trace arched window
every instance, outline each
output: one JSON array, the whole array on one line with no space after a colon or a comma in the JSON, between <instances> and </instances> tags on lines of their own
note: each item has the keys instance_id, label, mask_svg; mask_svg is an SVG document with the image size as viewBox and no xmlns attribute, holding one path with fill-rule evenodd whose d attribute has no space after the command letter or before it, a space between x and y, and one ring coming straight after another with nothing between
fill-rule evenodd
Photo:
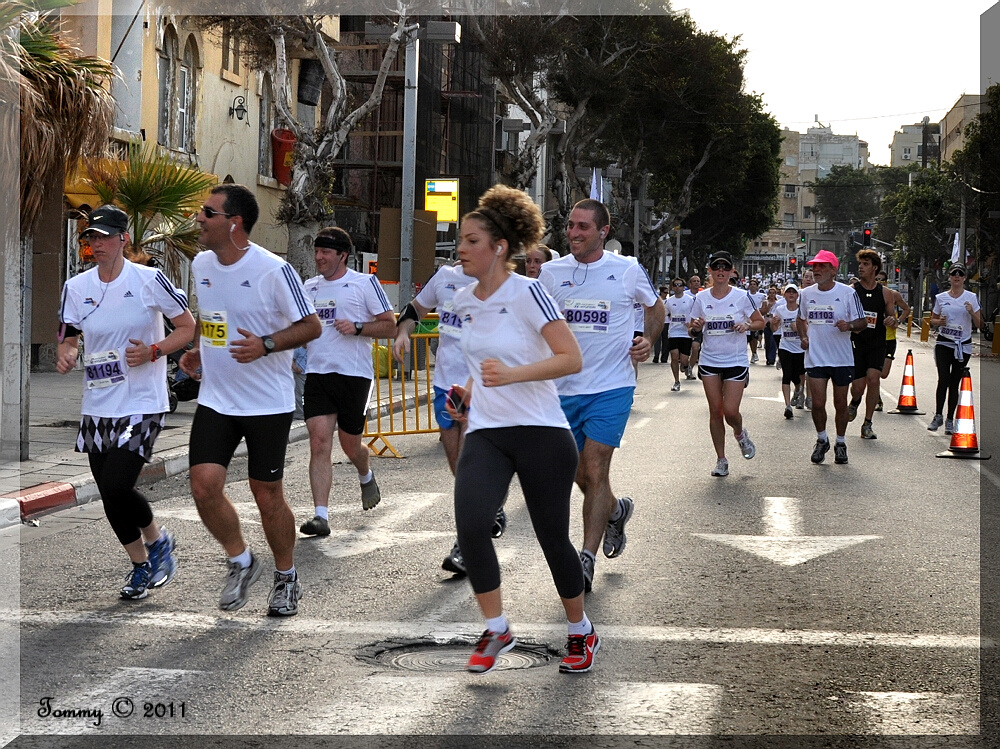
<instances>
[{"instance_id":1,"label":"arched window","mask_svg":"<svg viewBox=\"0 0 1000 749\"><path fill-rule=\"evenodd\" d=\"M269 73L263 73L260 91L258 173L263 176L273 177L273 164L271 142L271 132L274 128L275 122L273 89Z\"/></svg>"},{"instance_id":2,"label":"arched window","mask_svg":"<svg viewBox=\"0 0 1000 749\"><path fill-rule=\"evenodd\" d=\"M195 131L196 119L195 106L197 99L196 94L198 61L195 42L193 37L189 37L185 46L184 55L181 61L179 72L177 93L178 111L178 119L177 137L174 146L188 153L194 153L196 149Z\"/></svg>"},{"instance_id":3,"label":"arched window","mask_svg":"<svg viewBox=\"0 0 1000 749\"><path fill-rule=\"evenodd\" d=\"M178 56L178 41L176 33L171 25L164 29L162 48L159 52L158 69L159 102L157 140L160 145L170 146L172 142L175 80L176 76L176 63Z\"/></svg>"}]
</instances>

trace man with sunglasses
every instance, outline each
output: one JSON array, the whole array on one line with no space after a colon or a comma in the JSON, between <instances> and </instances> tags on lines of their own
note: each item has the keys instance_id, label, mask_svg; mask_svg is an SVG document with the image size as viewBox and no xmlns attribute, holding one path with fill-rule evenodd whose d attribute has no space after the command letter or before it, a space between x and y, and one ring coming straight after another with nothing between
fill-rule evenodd
<instances>
[{"instance_id":1,"label":"man with sunglasses","mask_svg":"<svg viewBox=\"0 0 1000 749\"><path fill-rule=\"evenodd\" d=\"M665 332L666 339L665 352L669 352L670 362L674 380L671 391L676 392L680 391L680 366L684 367L685 371L689 370L692 341L687 325L691 318L691 310L696 299L685 291L683 279L675 278L672 282L673 295L664 301L666 311Z\"/></svg>"},{"instance_id":2,"label":"man with sunglasses","mask_svg":"<svg viewBox=\"0 0 1000 749\"><path fill-rule=\"evenodd\" d=\"M294 566L295 520L283 494L282 477L294 404L293 349L319 336L323 328L296 272L287 262L249 240L249 236L260 211L253 193L245 186L229 183L215 186L195 220L200 230L199 242L211 251L199 253L191 263L197 290L201 333L195 337L195 347L180 359L181 369L202 382L190 439L190 483L198 512L207 528L223 547L228 558L228 572L219 602L222 610L233 611L246 605L250 586L261 576L262 564L246 545L235 508L225 493L227 468L241 439L247 440L249 486L260 512L261 522L275 561L274 585L268 601L269 616L295 615L302 590Z\"/></svg>"},{"instance_id":3,"label":"man with sunglasses","mask_svg":"<svg viewBox=\"0 0 1000 749\"><path fill-rule=\"evenodd\" d=\"M827 423L826 401L828 380L833 380L836 431L835 464L847 464L846 430L848 421L848 393L854 378L854 353L850 334L865 329L867 322L859 297L853 287L834 281L839 262L836 254L822 249L808 264L813 270L815 284L800 290L798 321L801 347L807 351L806 360L808 379L807 386L811 392L812 416L817 433L817 440L810 460L815 464L822 463L831 446L826 429Z\"/></svg>"},{"instance_id":4,"label":"man with sunglasses","mask_svg":"<svg viewBox=\"0 0 1000 749\"><path fill-rule=\"evenodd\" d=\"M631 409L636 382L633 363L647 360L654 340L662 334L665 308L645 270L634 259L605 252L603 248L610 231L610 215L605 205L590 198L577 203L570 213L566 230L571 254L543 265L538 278L561 307L583 353L583 370L557 380L561 404L575 436L580 455L576 481L583 492L584 545L581 554L587 592L592 588L597 550L603 538L603 552L608 559L622 555L626 545L625 526L635 509L631 497L614 498L609 477L611 459L622 438ZM635 335L635 302L644 308L644 335Z\"/></svg>"}]
</instances>

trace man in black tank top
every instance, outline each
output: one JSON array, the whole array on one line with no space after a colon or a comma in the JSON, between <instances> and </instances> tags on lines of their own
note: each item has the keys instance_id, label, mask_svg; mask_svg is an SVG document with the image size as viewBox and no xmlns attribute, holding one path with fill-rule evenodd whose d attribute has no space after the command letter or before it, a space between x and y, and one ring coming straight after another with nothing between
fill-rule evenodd
<instances>
[{"instance_id":1,"label":"man in black tank top","mask_svg":"<svg viewBox=\"0 0 1000 749\"><path fill-rule=\"evenodd\" d=\"M851 390L851 400L848 410L849 422L854 420L866 389L865 406L865 418L861 431L862 439L877 439L872 427L872 418L879 399L880 379L886 351L886 325L896 326L891 294L888 289L876 281L875 277L881 267L881 258L875 250L865 249L857 252L859 281L854 284L867 320L867 328L851 334L854 349L855 375Z\"/></svg>"}]
</instances>

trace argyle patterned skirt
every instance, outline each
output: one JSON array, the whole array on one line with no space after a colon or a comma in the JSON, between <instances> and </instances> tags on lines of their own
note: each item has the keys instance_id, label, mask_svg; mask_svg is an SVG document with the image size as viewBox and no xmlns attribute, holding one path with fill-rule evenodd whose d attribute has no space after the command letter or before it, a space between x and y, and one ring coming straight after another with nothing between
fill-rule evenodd
<instances>
[{"instance_id":1,"label":"argyle patterned skirt","mask_svg":"<svg viewBox=\"0 0 1000 749\"><path fill-rule=\"evenodd\" d=\"M151 458L154 442L163 428L165 417L164 413L109 418L82 415L75 449L77 452L100 453L109 452L113 446L137 453L147 461Z\"/></svg>"}]
</instances>

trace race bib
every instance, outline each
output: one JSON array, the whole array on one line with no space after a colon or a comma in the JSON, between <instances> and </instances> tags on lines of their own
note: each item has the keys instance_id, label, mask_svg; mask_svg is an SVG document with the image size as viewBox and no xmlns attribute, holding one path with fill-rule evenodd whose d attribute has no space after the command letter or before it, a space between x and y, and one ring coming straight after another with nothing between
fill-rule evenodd
<instances>
[{"instance_id":1,"label":"race bib","mask_svg":"<svg viewBox=\"0 0 1000 749\"><path fill-rule=\"evenodd\" d=\"M939 328L939 335L961 342L963 339L963 327L956 325L944 325Z\"/></svg>"},{"instance_id":2,"label":"race bib","mask_svg":"<svg viewBox=\"0 0 1000 749\"><path fill-rule=\"evenodd\" d=\"M671 324L686 324L687 320L686 316L682 315L678 315L674 316L671 316L670 321Z\"/></svg>"},{"instance_id":3,"label":"race bib","mask_svg":"<svg viewBox=\"0 0 1000 749\"><path fill-rule=\"evenodd\" d=\"M336 300L332 299L323 301L316 301L314 305L318 316L321 322L324 327L332 327L336 318Z\"/></svg>"},{"instance_id":4,"label":"race bib","mask_svg":"<svg viewBox=\"0 0 1000 749\"><path fill-rule=\"evenodd\" d=\"M201 311L200 316L200 320L201 334L204 344L216 347L225 347L228 341L227 326L227 314L225 311L211 312Z\"/></svg>"},{"instance_id":5,"label":"race bib","mask_svg":"<svg viewBox=\"0 0 1000 749\"><path fill-rule=\"evenodd\" d=\"M609 301L601 300L566 299L563 312L570 329L575 332L596 333L607 333L609 329L611 306Z\"/></svg>"},{"instance_id":6,"label":"race bib","mask_svg":"<svg viewBox=\"0 0 1000 749\"><path fill-rule=\"evenodd\" d=\"M872 312L865 310L865 316L868 329L872 329L876 328L878 316L878 312Z\"/></svg>"},{"instance_id":7,"label":"race bib","mask_svg":"<svg viewBox=\"0 0 1000 749\"><path fill-rule=\"evenodd\" d=\"M794 328L794 321L793 317L788 319L782 319L781 333L782 337L789 338L794 337L798 338L799 336L798 332Z\"/></svg>"},{"instance_id":8,"label":"race bib","mask_svg":"<svg viewBox=\"0 0 1000 749\"><path fill-rule=\"evenodd\" d=\"M461 337L461 330L462 324L461 319L454 311L452 300L444 303L439 311L439 335L457 339Z\"/></svg>"},{"instance_id":9,"label":"race bib","mask_svg":"<svg viewBox=\"0 0 1000 749\"><path fill-rule=\"evenodd\" d=\"M810 324L816 324L831 325L835 324L834 315L834 307L831 305L817 305L810 308L807 313L807 319Z\"/></svg>"},{"instance_id":10,"label":"race bib","mask_svg":"<svg viewBox=\"0 0 1000 749\"><path fill-rule=\"evenodd\" d=\"M731 315L707 317L703 331L707 335L723 335L733 332L735 321Z\"/></svg>"},{"instance_id":11,"label":"race bib","mask_svg":"<svg viewBox=\"0 0 1000 749\"><path fill-rule=\"evenodd\" d=\"M126 381L126 372L118 352L113 350L111 351L101 352L84 356L84 366L85 380L87 389L93 389L104 388L121 384Z\"/></svg>"}]
</instances>

